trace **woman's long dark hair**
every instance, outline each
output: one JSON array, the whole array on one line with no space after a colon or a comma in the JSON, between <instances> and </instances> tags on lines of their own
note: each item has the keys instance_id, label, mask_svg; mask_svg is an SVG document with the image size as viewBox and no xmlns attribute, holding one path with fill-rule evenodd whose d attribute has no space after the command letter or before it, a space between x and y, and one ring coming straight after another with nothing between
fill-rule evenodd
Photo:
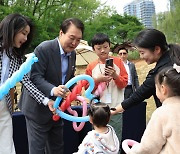
<instances>
[{"instance_id":1,"label":"woman's long dark hair","mask_svg":"<svg viewBox=\"0 0 180 154\"><path fill-rule=\"evenodd\" d=\"M176 63L176 64L180 65L180 46L176 44L169 44L167 43L165 35L160 31L155 29L144 29L146 30L142 30L136 37L134 41L134 45L138 47L144 48L148 49L153 52L154 51L156 46L159 46L161 49L162 54L168 51L172 61L172 63Z\"/></svg>"},{"instance_id":2,"label":"woman's long dark hair","mask_svg":"<svg viewBox=\"0 0 180 154\"><path fill-rule=\"evenodd\" d=\"M5 51L9 58L11 58L10 48L11 50L12 48L12 54L17 57L20 58L24 55L25 51L28 47L32 40L33 33L34 27L32 22L29 18L16 13L6 16L1 22L0 25L0 44L1 42L0 49L2 53L5 49ZM13 47L14 39L15 35L26 27L28 24L30 28L30 32L27 37L27 41L25 43L24 42L20 48L17 48Z\"/></svg>"}]
</instances>

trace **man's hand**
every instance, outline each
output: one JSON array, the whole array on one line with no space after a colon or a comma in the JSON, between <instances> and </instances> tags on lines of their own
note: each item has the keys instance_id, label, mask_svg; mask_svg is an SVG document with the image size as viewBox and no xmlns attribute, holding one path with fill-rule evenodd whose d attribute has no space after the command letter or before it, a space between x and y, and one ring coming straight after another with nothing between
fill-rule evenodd
<instances>
[{"instance_id":1,"label":"man's hand","mask_svg":"<svg viewBox=\"0 0 180 154\"><path fill-rule=\"evenodd\" d=\"M67 94L69 91L70 90L63 85L59 85L59 86L54 88L54 96L58 96L63 98L67 96Z\"/></svg>"}]
</instances>

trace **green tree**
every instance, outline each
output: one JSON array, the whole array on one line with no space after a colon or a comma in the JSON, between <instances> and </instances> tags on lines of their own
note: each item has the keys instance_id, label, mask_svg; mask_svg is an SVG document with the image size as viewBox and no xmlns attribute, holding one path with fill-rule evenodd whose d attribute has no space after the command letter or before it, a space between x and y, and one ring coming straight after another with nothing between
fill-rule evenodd
<instances>
[{"instance_id":1,"label":"green tree","mask_svg":"<svg viewBox=\"0 0 180 154\"><path fill-rule=\"evenodd\" d=\"M113 44L122 43L128 41L132 41L137 33L144 28L142 24L140 23L136 17L126 15L122 16L115 12L111 15L107 14L101 16L97 16L88 23L87 22L88 27L87 25L88 30L86 32L85 39L89 41L90 41L94 34L98 32L101 32L107 34L110 38Z\"/></svg>"},{"instance_id":2,"label":"green tree","mask_svg":"<svg viewBox=\"0 0 180 154\"><path fill-rule=\"evenodd\" d=\"M65 19L71 17L76 17L82 20L85 24L85 28L84 39L90 41L94 34L98 32L102 32L109 35L113 43L118 43L131 40L133 39L136 33L140 31L143 27L141 23L135 17L131 17L126 15L124 16L118 15L113 7L106 6L100 3L100 0L0 0L0 20L4 18L8 14L17 12L27 16L31 18L34 22L36 29L35 36L33 41L29 52L32 52L35 47L42 41L52 39L58 36L60 23Z\"/></svg>"},{"instance_id":3,"label":"green tree","mask_svg":"<svg viewBox=\"0 0 180 154\"><path fill-rule=\"evenodd\" d=\"M158 14L156 17L156 25L155 23L156 28L160 30L165 33L165 34L167 38L168 42L173 43L180 43L180 15L179 17L180 11L180 1L178 0L171 0L171 4L172 2L173 9L171 9L171 11L166 12Z\"/></svg>"},{"instance_id":4,"label":"green tree","mask_svg":"<svg viewBox=\"0 0 180 154\"><path fill-rule=\"evenodd\" d=\"M1 20L6 16L11 13L20 13L29 17L33 20L36 27L36 31L34 39L31 45L32 48L29 50L31 51L41 42L45 40L52 39L58 36L60 23L65 19L71 17L76 17L80 19L85 22L88 21L100 5L100 1L98 0L45 0L0 0L0 20Z\"/></svg>"}]
</instances>

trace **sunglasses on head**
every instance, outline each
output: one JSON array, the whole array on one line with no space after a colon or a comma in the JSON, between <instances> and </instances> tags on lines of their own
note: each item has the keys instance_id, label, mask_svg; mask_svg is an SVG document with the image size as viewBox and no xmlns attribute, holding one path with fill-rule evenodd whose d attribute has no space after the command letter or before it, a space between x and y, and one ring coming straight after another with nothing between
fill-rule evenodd
<instances>
[{"instance_id":1,"label":"sunglasses on head","mask_svg":"<svg viewBox=\"0 0 180 154\"><path fill-rule=\"evenodd\" d=\"M125 52L121 52L123 53L119 53L119 55L126 55L128 53Z\"/></svg>"}]
</instances>

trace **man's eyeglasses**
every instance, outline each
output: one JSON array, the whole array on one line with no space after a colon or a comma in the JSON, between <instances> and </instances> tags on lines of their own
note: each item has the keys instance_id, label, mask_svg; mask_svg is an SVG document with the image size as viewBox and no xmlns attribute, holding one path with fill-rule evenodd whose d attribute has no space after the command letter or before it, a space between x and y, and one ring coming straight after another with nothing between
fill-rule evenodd
<instances>
[{"instance_id":1,"label":"man's eyeglasses","mask_svg":"<svg viewBox=\"0 0 180 154\"><path fill-rule=\"evenodd\" d=\"M119 53L119 55L126 55L128 53L124 52L125 53L121 52L123 53Z\"/></svg>"}]
</instances>

